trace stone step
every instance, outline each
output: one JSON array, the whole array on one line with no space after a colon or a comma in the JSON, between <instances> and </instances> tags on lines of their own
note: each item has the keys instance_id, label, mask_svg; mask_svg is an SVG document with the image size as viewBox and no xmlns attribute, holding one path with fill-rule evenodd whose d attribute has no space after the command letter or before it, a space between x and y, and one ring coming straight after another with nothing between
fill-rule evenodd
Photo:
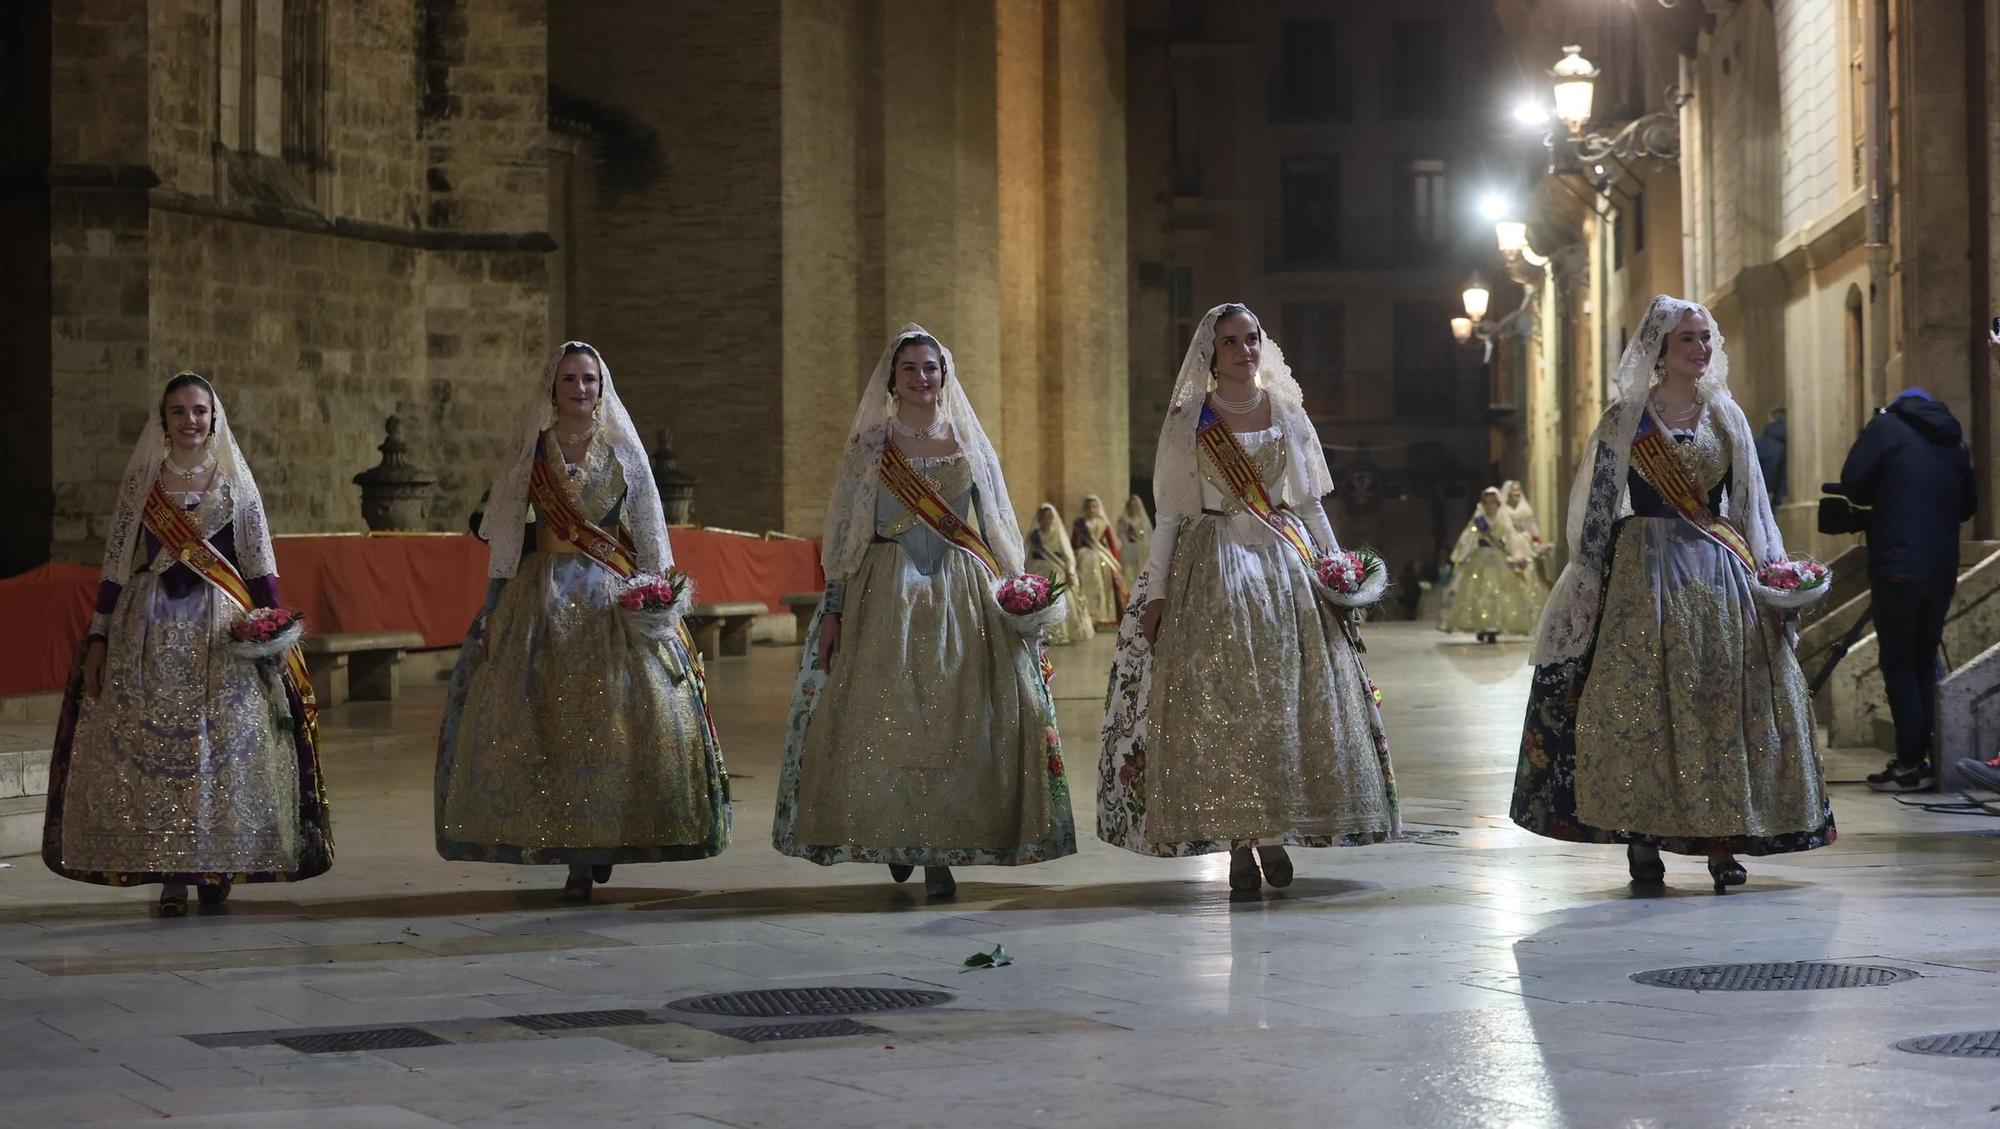
<instances>
[{"instance_id":1,"label":"stone step","mask_svg":"<svg viewBox=\"0 0 2000 1129\"><path fill-rule=\"evenodd\" d=\"M45 796L36 795L0 799L0 858L37 854L40 850L45 802Z\"/></svg>"},{"instance_id":2,"label":"stone step","mask_svg":"<svg viewBox=\"0 0 2000 1129\"><path fill-rule=\"evenodd\" d=\"M50 755L49 750L45 748L10 751L0 751L0 801L25 796L41 796L47 792Z\"/></svg>"},{"instance_id":3,"label":"stone step","mask_svg":"<svg viewBox=\"0 0 2000 1129\"><path fill-rule=\"evenodd\" d=\"M38 693L0 696L0 725L41 724L53 725L59 717L63 696L60 692Z\"/></svg>"}]
</instances>

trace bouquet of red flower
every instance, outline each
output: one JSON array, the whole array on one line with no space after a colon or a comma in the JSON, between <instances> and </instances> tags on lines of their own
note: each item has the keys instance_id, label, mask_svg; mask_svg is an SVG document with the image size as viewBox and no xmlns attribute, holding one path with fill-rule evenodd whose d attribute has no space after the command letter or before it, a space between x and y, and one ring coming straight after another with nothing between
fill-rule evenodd
<instances>
[{"instance_id":1,"label":"bouquet of red flower","mask_svg":"<svg viewBox=\"0 0 2000 1129\"><path fill-rule=\"evenodd\" d=\"M1023 636L1038 637L1061 623L1066 611L1059 601L1067 588L1067 584L1033 573L1025 573L996 582L993 590L996 601L1012 626Z\"/></svg>"},{"instance_id":2,"label":"bouquet of red flower","mask_svg":"<svg viewBox=\"0 0 2000 1129\"><path fill-rule=\"evenodd\" d=\"M669 569L661 574L639 573L628 579L623 588L615 592L616 603L631 617L632 624L651 639L664 639L673 635L691 602L692 580L686 573L676 569Z\"/></svg>"},{"instance_id":3,"label":"bouquet of red flower","mask_svg":"<svg viewBox=\"0 0 2000 1129\"><path fill-rule=\"evenodd\" d=\"M1371 606L1380 600L1389 585L1386 565L1374 551L1365 548L1360 550L1339 550L1322 559L1314 569L1315 586L1321 597L1336 606L1358 608Z\"/></svg>"},{"instance_id":4,"label":"bouquet of red flower","mask_svg":"<svg viewBox=\"0 0 2000 1129\"><path fill-rule=\"evenodd\" d=\"M259 659L281 655L296 644L303 634L304 617L290 608L254 608L231 624L229 650L240 658Z\"/></svg>"},{"instance_id":5,"label":"bouquet of red flower","mask_svg":"<svg viewBox=\"0 0 2000 1129\"><path fill-rule=\"evenodd\" d=\"M1798 608L1824 597L1830 590L1833 574L1829 566L1808 557L1770 562L1761 567L1756 574L1753 589L1759 601L1769 606L1780 608Z\"/></svg>"}]
</instances>

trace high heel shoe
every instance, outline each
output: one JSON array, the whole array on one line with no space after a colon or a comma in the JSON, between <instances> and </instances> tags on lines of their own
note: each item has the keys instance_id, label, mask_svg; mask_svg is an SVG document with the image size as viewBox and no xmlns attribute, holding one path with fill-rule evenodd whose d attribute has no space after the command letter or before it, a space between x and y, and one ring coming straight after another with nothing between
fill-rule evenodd
<instances>
[{"instance_id":1,"label":"high heel shoe","mask_svg":"<svg viewBox=\"0 0 2000 1129\"><path fill-rule=\"evenodd\" d=\"M220 908L229 898L231 891L231 885L225 882L220 884L200 886L197 891L199 904L205 909L211 909Z\"/></svg>"},{"instance_id":2,"label":"high heel shoe","mask_svg":"<svg viewBox=\"0 0 2000 1129\"><path fill-rule=\"evenodd\" d=\"M928 897L934 899L948 899L955 896L957 886L954 878L948 866L925 866L925 889Z\"/></svg>"},{"instance_id":3,"label":"high heel shoe","mask_svg":"<svg viewBox=\"0 0 2000 1129\"><path fill-rule=\"evenodd\" d=\"M1258 861L1265 881L1274 888L1284 888L1292 883L1294 876L1294 867L1284 847L1280 846L1257 847Z\"/></svg>"},{"instance_id":4,"label":"high heel shoe","mask_svg":"<svg viewBox=\"0 0 2000 1129\"><path fill-rule=\"evenodd\" d=\"M1719 895L1725 893L1727 887L1744 885L1747 881L1747 870L1738 862L1732 859L1725 862L1712 857L1707 862L1708 870L1714 883L1715 893Z\"/></svg>"},{"instance_id":5,"label":"high heel shoe","mask_svg":"<svg viewBox=\"0 0 2000 1129\"><path fill-rule=\"evenodd\" d=\"M163 885L157 906L158 917L167 918L179 918L187 915L187 886L179 884Z\"/></svg>"},{"instance_id":6,"label":"high heel shoe","mask_svg":"<svg viewBox=\"0 0 2000 1129\"><path fill-rule=\"evenodd\" d=\"M1665 864L1655 853L1651 859L1641 859L1636 853L1636 846L1628 843L1627 850L1628 869L1632 882L1636 884L1659 885L1664 884Z\"/></svg>"},{"instance_id":7,"label":"high heel shoe","mask_svg":"<svg viewBox=\"0 0 2000 1129\"><path fill-rule=\"evenodd\" d=\"M914 865L898 864L889 864L888 868L893 881L899 884L910 878L914 871Z\"/></svg>"},{"instance_id":8,"label":"high heel shoe","mask_svg":"<svg viewBox=\"0 0 2000 1129\"><path fill-rule=\"evenodd\" d=\"M1262 876L1255 853L1250 848L1238 848L1231 851L1231 864L1229 874L1229 887L1234 892L1256 892L1262 884Z\"/></svg>"},{"instance_id":9,"label":"high heel shoe","mask_svg":"<svg viewBox=\"0 0 2000 1129\"><path fill-rule=\"evenodd\" d=\"M592 880L591 868L581 864L572 864L569 869L568 876L562 890L562 896L565 901L576 903L589 902L591 898Z\"/></svg>"},{"instance_id":10,"label":"high heel shoe","mask_svg":"<svg viewBox=\"0 0 2000 1129\"><path fill-rule=\"evenodd\" d=\"M590 869L590 875L594 884L607 884L613 871L612 865L593 865Z\"/></svg>"}]
</instances>

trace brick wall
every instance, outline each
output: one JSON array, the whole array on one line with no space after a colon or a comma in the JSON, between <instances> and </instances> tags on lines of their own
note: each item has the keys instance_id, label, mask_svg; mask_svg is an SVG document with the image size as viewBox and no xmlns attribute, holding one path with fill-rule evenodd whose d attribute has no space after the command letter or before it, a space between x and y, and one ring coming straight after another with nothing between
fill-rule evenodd
<instances>
[{"instance_id":1,"label":"brick wall","mask_svg":"<svg viewBox=\"0 0 2000 1129\"><path fill-rule=\"evenodd\" d=\"M1843 69L1834 5L1818 0L1778 0L1774 9L1777 31L1780 139L1783 160L1780 185L1783 231L1795 231L1825 213L1846 194L1842 191L1842 147L1839 122L1844 100L1839 77Z\"/></svg>"}]
</instances>

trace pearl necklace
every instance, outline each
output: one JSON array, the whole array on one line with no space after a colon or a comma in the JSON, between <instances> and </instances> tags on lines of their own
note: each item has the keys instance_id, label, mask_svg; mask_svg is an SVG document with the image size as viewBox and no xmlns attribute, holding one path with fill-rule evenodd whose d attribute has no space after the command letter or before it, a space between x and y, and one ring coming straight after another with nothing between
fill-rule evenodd
<instances>
[{"instance_id":1,"label":"pearl necklace","mask_svg":"<svg viewBox=\"0 0 2000 1129\"><path fill-rule=\"evenodd\" d=\"M1211 397L1217 406L1227 412L1240 415L1251 413L1261 406L1265 398L1265 391L1260 387L1256 387L1251 397L1243 401L1234 401L1224 398L1218 391L1211 393Z\"/></svg>"},{"instance_id":2,"label":"pearl necklace","mask_svg":"<svg viewBox=\"0 0 2000 1129\"><path fill-rule=\"evenodd\" d=\"M914 428L902 422L899 416L891 415L889 421L894 430L906 437L918 440L929 440L942 437L948 425L941 412L928 424L921 428Z\"/></svg>"},{"instance_id":3,"label":"pearl necklace","mask_svg":"<svg viewBox=\"0 0 2000 1129\"><path fill-rule=\"evenodd\" d=\"M164 457L165 466L178 476L184 484L191 486L198 476L212 468L215 464L214 452L208 451L202 461L192 468L184 468L174 462L170 454Z\"/></svg>"},{"instance_id":4,"label":"pearl necklace","mask_svg":"<svg viewBox=\"0 0 2000 1129\"><path fill-rule=\"evenodd\" d=\"M1652 406L1655 412L1670 428L1683 429L1698 419L1703 406L1702 402L1697 399L1684 410L1670 417L1664 407L1658 400L1653 401Z\"/></svg>"}]
</instances>

